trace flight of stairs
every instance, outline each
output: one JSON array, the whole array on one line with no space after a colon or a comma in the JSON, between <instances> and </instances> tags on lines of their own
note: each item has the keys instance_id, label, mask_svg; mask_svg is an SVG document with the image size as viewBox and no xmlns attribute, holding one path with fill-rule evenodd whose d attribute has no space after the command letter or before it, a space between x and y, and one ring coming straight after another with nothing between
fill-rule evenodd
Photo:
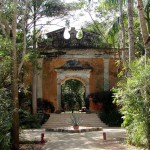
<instances>
[{"instance_id":1,"label":"flight of stairs","mask_svg":"<svg viewBox=\"0 0 150 150\"><path fill-rule=\"evenodd\" d=\"M52 113L50 116L50 117L46 123L44 124L43 124L42 128L48 129L55 128L67 127L71 126L70 122L69 124L70 118L72 115L72 113L64 113L58 114ZM83 113L74 113L75 116L79 117L82 121L80 126L91 127L107 127L107 125L106 125L101 121L97 115L98 114L93 113L89 114Z\"/></svg>"}]
</instances>

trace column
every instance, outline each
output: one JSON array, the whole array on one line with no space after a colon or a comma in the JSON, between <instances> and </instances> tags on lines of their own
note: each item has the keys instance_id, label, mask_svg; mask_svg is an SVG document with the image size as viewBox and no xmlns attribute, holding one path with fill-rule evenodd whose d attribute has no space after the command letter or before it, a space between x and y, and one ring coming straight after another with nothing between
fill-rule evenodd
<instances>
[{"instance_id":1,"label":"column","mask_svg":"<svg viewBox=\"0 0 150 150\"><path fill-rule=\"evenodd\" d=\"M43 72L43 58L39 58L41 59L38 59L38 64L39 68L37 76L37 98L43 98L43 96L42 91L43 93L42 86Z\"/></svg>"},{"instance_id":2,"label":"column","mask_svg":"<svg viewBox=\"0 0 150 150\"><path fill-rule=\"evenodd\" d=\"M61 85L58 81L57 83L57 111L60 112L61 112Z\"/></svg>"},{"instance_id":3,"label":"column","mask_svg":"<svg viewBox=\"0 0 150 150\"><path fill-rule=\"evenodd\" d=\"M85 91L86 93L85 94L86 98L89 94L89 84L90 83L86 84Z\"/></svg>"},{"instance_id":4,"label":"column","mask_svg":"<svg viewBox=\"0 0 150 150\"><path fill-rule=\"evenodd\" d=\"M87 70L87 71L83 73L81 77L84 77L85 82L86 80L86 86L85 84L86 88L85 86L86 90L85 88L86 92L85 95L86 93L86 97L89 95L90 91L90 86L89 82L91 81L89 81L91 69Z\"/></svg>"},{"instance_id":5,"label":"column","mask_svg":"<svg viewBox=\"0 0 150 150\"><path fill-rule=\"evenodd\" d=\"M103 59L104 65L104 91L105 91L109 90L109 59Z\"/></svg>"}]
</instances>

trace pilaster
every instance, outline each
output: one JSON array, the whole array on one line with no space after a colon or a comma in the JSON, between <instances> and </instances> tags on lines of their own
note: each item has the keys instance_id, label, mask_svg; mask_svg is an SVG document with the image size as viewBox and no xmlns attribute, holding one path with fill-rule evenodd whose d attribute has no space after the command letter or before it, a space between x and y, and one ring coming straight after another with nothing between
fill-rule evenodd
<instances>
[{"instance_id":1,"label":"pilaster","mask_svg":"<svg viewBox=\"0 0 150 150\"><path fill-rule=\"evenodd\" d=\"M37 75L37 98L42 98L43 97L43 93L42 95L43 92L42 90L42 86L43 72L43 58L39 58L38 60L38 64L39 68Z\"/></svg>"},{"instance_id":2,"label":"pilaster","mask_svg":"<svg viewBox=\"0 0 150 150\"><path fill-rule=\"evenodd\" d=\"M109 58L105 58L107 59L103 59L104 65L104 91L110 90L109 89Z\"/></svg>"}]
</instances>

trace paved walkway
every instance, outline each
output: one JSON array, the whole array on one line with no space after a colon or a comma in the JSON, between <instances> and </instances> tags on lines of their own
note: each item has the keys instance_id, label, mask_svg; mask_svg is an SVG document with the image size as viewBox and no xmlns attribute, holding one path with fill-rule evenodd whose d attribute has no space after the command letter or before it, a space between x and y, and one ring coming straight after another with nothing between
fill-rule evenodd
<instances>
[{"instance_id":1,"label":"paved walkway","mask_svg":"<svg viewBox=\"0 0 150 150\"><path fill-rule=\"evenodd\" d=\"M47 141L44 146L43 149L44 150L138 150L138 149L132 146L126 145L124 142L126 135L126 133L124 129L118 128L106 128L102 130L104 131L96 131L81 133L74 133L54 132L50 132L42 130L24 130L21 134L20 138L21 140L40 141L42 131L43 132L45 133L45 140ZM106 140L103 140L103 132L106 132Z\"/></svg>"}]
</instances>

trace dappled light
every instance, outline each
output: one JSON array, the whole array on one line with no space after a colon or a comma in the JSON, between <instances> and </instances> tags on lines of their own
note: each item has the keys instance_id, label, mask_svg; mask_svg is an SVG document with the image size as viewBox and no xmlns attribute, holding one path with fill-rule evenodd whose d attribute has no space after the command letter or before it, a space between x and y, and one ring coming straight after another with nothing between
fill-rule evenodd
<instances>
[{"instance_id":1,"label":"dappled light","mask_svg":"<svg viewBox=\"0 0 150 150\"><path fill-rule=\"evenodd\" d=\"M56 149L61 150L84 150L112 150L113 147L113 150L138 150L134 147L125 145L124 140L126 136L125 131L126 130L120 129L115 129L111 128L113 129L104 129L104 131L100 131L81 133L66 133L50 132L46 132L45 130L45 138L48 142L43 146L44 150L52 150ZM34 134L36 136L35 132L37 135L41 132L38 131L30 131L30 134L32 138ZM107 134L107 140L103 140L103 132L106 132ZM24 137L28 137L25 135L28 135L28 132L24 132Z\"/></svg>"},{"instance_id":2,"label":"dappled light","mask_svg":"<svg viewBox=\"0 0 150 150\"><path fill-rule=\"evenodd\" d=\"M150 56L150 0L138 0L136 1L130 0L40 0L1 0L0 5L0 106L0 150L19 150L19 141L24 140L39 141L41 137L41 132L45 132L47 143L39 147L39 149L45 146L45 150L101 150L134 150L135 147L128 146L124 143L125 139L130 144L134 145L138 148L146 149L150 150ZM70 128L70 125L63 121L73 113L80 115L83 125L78 131L90 131L86 129L92 127L92 131L97 127L100 129L109 127L103 130L109 132L102 135L102 131L72 134L72 133L56 133L44 131L49 128L49 131L66 131L61 128ZM38 150L38 146L32 143L30 148ZM111 126L120 127L119 129L115 130L109 128ZM101 137L107 134L107 140ZM29 147L24 147L24 150L30 149ZM122 132L121 126L126 129ZM22 131L19 140L19 132ZM79 125L76 120L74 124ZM74 130L71 125L71 132Z\"/></svg>"}]
</instances>

